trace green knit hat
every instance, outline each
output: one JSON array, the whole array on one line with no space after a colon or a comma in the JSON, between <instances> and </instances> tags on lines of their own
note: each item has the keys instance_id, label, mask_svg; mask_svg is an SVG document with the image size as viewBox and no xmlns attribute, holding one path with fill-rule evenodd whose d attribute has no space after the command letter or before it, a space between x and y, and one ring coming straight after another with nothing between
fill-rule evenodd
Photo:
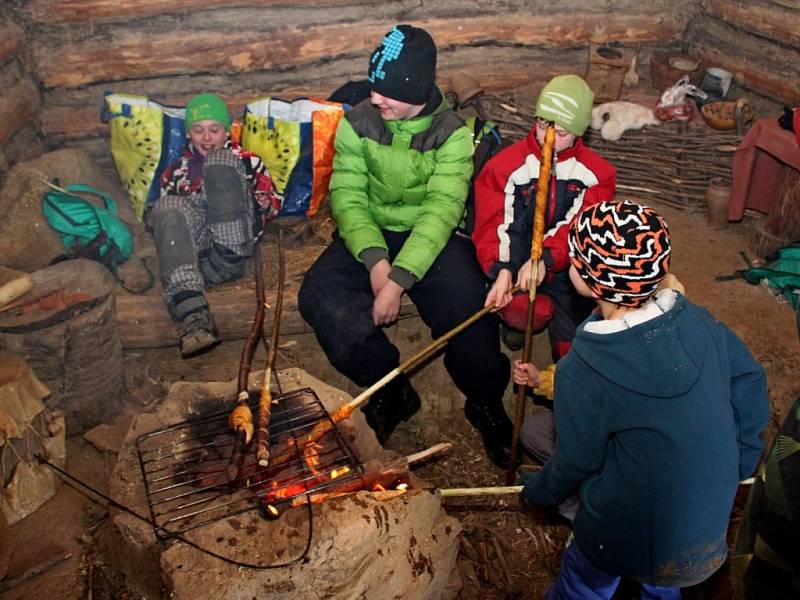
<instances>
[{"instance_id":1,"label":"green knit hat","mask_svg":"<svg viewBox=\"0 0 800 600\"><path fill-rule=\"evenodd\" d=\"M195 96L189 102L186 107L185 118L185 127L187 132L195 122L205 120L212 120L220 123L224 126L226 130L230 130L231 121L227 106L221 98L214 94L204 93Z\"/></svg>"},{"instance_id":2,"label":"green knit hat","mask_svg":"<svg viewBox=\"0 0 800 600\"><path fill-rule=\"evenodd\" d=\"M535 116L553 122L576 136L583 136L590 122L594 95L586 82L580 77L576 75L562 75L554 78L542 89L536 104Z\"/></svg>"}]
</instances>

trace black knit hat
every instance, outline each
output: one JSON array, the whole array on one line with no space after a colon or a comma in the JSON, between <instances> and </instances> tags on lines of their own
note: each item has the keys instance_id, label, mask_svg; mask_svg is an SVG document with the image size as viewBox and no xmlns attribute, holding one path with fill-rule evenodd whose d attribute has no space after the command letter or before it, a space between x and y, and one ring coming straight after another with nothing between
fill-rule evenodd
<instances>
[{"instance_id":1,"label":"black knit hat","mask_svg":"<svg viewBox=\"0 0 800 600\"><path fill-rule=\"evenodd\" d=\"M416 105L425 104L429 97L435 81L436 59L437 53L435 43L429 34L423 29L404 24L396 26L388 32L379 46L371 55L368 73L368 79L372 90L391 99Z\"/></svg>"}]
</instances>

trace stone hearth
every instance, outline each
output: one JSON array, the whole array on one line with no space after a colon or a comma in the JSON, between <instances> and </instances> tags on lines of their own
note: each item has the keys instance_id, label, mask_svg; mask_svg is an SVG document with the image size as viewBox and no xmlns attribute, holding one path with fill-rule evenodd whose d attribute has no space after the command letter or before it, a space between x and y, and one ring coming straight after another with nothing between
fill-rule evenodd
<instances>
[{"instance_id":1,"label":"stone hearth","mask_svg":"<svg viewBox=\"0 0 800 600\"><path fill-rule=\"evenodd\" d=\"M461 585L456 566L460 523L443 511L440 495L426 489L425 483L412 477L412 489L400 496L381 501L374 493L364 491L335 498L312 507L312 540L304 560L290 566L271 569L246 568L218 559L179 540L157 541L152 526L123 511L115 514L107 539L109 561L126 576L126 586L148 598L168 597L173 599L224 598L247 600L268 597L275 600L304 598L449 599L456 597ZM254 510L211 523L181 534L201 548L242 564L265 565L284 563L303 555L308 535L309 520L307 506L285 510L278 520L267 520ZM233 406L236 383L183 383L175 384L156 412L138 415L126 437L111 479L111 496L143 516L149 514L135 441L142 434ZM381 449L359 410L354 415L340 426L361 462L373 459L390 462L398 456ZM351 397L295 368L278 373L284 391L311 387L330 414Z\"/></svg>"}]
</instances>

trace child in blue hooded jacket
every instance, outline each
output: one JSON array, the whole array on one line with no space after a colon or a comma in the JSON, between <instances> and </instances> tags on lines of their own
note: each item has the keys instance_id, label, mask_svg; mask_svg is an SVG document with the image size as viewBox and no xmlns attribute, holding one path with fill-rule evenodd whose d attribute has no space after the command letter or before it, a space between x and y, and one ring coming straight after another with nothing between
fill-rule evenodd
<instances>
[{"instance_id":1,"label":"child in blue hooded jacket","mask_svg":"<svg viewBox=\"0 0 800 600\"><path fill-rule=\"evenodd\" d=\"M762 450L761 432L767 423L769 408L764 371L741 341L728 327L672 289L656 290L668 271L670 247L667 225L653 209L626 201L595 204L580 213L569 233L570 278L579 294L594 298L600 310L579 327L571 351L558 363L555 373L554 411L556 436L555 450L540 472L525 475L523 495L530 503L555 507L577 492L581 501L574 522L574 540L564 552L561 571L544 598L611 598L622 577L643 583L643 598L680 598L679 588L702 582L724 563L727 551L726 531L738 484L753 473ZM539 375L532 364L520 364L514 379L535 387Z\"/></svg>"}]
</instances>

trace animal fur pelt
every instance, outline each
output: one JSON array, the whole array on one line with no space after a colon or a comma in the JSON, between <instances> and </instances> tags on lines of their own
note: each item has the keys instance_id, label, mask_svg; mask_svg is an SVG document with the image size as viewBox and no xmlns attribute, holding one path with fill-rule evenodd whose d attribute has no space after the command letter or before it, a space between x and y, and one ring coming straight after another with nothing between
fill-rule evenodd
<instances>
[{"instance_id":1,"label":"animal fur pelt","mask_svg":"<svg viewBox=\"0 0 800 600\"><path fill-rule=\"evenodd\" d=\"M593 108L591 122L592 129L599 130L604 140L615 141L620 139L624 131L631 129L639 129L647 125L656 125L661 123L655 116L652 110L644 106L624 101L616 101L599 105Z\"/></svg>"}]
</instances>

